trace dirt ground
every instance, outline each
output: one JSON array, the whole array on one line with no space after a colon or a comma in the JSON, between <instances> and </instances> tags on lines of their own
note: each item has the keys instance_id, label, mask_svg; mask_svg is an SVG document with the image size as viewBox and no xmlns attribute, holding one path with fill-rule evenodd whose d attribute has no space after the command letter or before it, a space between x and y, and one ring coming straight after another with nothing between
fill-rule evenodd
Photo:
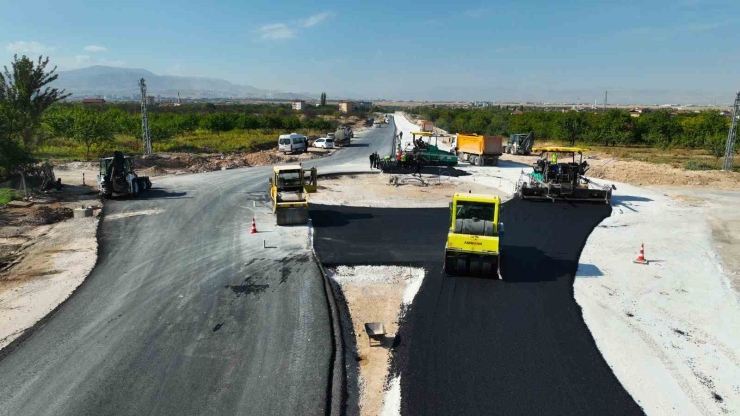
<instances>
[{"instance_id":1,"label":"dirt ground","mask_svg":"<svg viewBox=\"0 0 740 416\"><path fill-rule=\"evenodd\" d=\"M724 271L736 293L740 296L740 213L730 207L740 205L740 191L730 190L721 190L692 187L666 187L656 186L649 189L660 191L667 195L688 205L702 208L711 228L715 248L720 257Z\"/></svg>"},{"instance_id":2,"label":"dirt ground","mask_svg":"<svg viewBox=\"0 0 740 416\"><path fill-rule=\"evenodd\" d=\"M29 201L14 201L0 208L0 349L8 344L65 300L87 276L94 266L97 258L97 245L96 232L101 204L95 189L90 186L82 186L82 173L85 172L87 185L91 184L90 171L83 169L68 169L55 174L66 185L59 191L53 190L45 193L33 192ZM72 219L73 209L80 206L93 207L95 216L81 219Z\"/></svg>"},{"instance_id":3,"label":"dirt ground","mask_svg":"<svg viewBox=\"0 0 740 416\"><path fill-rule=\"evenodd\" d=\"M474 183L460 181L455 178L445 177L441 178L435 175L423 175L423 182L409 175L368 174L366 175L348 175L336 177L323 178L319 180L319 189L317 193L311 195L311 202L319 204L383 207L444 207L450 202L454 193L492 193L492 188ZM398 178L398 185L390 183L393 177Z\"/></svg>"},{"instance_id":4,"label":"dirt ground","mask_svg":"<svg viewBox=\"0 0 740 416\"><path fill-rule=\"evenodd\" d=\"M344 298L341 308L347 358L349 399L348 404L349 409L359 409L359 415L373 416L381 414L388 377L388 367L390 354L398 327L398 321L404 310L404 305L408 304L415 294L423 279L424 273L421 269L387 266L365 266L351 267L341 266L335 269L328 269L327 273L334 284L338 285ZM382 322L387 334L380 340L370 340L363 325L368 322Z\"/></svg>"}]
</instances>

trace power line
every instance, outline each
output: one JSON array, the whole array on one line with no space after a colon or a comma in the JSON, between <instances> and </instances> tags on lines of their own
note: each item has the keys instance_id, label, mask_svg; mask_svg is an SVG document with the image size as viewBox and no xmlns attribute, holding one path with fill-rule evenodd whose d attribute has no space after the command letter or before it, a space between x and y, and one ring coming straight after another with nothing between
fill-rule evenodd
<instances>
[{"instance_id":1,"label":"power line","mask_svg":"<svg viewBox=\"0 0 740 416\"><path fill-rule=\"evenodd\" d=\"M724 161L723 166L723 171L732 171L733 156L733 152L735 144L737 131L738 118L740 118L740 92L737 92L732 113L732 119L727 141Z\"/></svg>"},{"instance_id":2,"label":"power line","mask_svg":"<svg viewBox=\"0 0 740 416\"><path fill-rule=\"evenodd\" d=\"M147 89L144 78L141 78L139 82L141 93L141 110L142 124L143 146L143 155L150 155L152 152L150 134L148 122L147 109L146 105L147 97L146 93Z\"/></svg>"}]
</instances>

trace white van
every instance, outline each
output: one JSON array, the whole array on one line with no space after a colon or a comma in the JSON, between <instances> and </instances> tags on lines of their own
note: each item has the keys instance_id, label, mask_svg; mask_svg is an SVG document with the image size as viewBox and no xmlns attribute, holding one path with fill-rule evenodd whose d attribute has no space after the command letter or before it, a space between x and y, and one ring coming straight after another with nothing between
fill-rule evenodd
<instances>
[{"instance_id":1,"label":"white van","mask_svg":"<svg viewBox=\"0 0 740 416\"><path fill-rule=\"evenodd\" d=\"M295 133L280 135L278 140L279 151L284 152L285 154L289 153L300 152L306 152L308 145L308 137Z\"/></svg>"}]
</instances>

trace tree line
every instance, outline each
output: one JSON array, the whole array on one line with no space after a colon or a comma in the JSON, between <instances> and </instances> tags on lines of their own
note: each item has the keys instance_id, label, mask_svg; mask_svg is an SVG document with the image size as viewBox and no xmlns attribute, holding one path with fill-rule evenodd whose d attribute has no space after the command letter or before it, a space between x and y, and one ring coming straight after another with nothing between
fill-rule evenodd
<instances>
[{"instance_id":1,"label":"tree line","mask_svg":"<svg viewBox=\"0 0 740 416\"><path fill-rule=\"evenodd\" d=\"M39 57L36 62L24 55L15 57L9 66L0 75L0 179L26 171L36 163L34 154L48 139L57 138L73 140L85 146L88 159L92 147L113 140L115 135L125 135L141 139L142 133L140 107L137 103L118 103L95 106L62 102L71 95L54 88L52 82L57 79L56 67L49 68L49 58ZM167 107L155 105L149 109L149 124L152 141L156 143L193 133L197 130L205 130L216 134L237 129L245 130L248 137L250 130L289 131L308 129L330 132L338 126L339 109L324 106L304 108L301 112L294 111L289 104L266 104L216 105L209 103ZM321 102L325 104L325 94Z\"/></svg>"},{"instance_id":2,"label":"tree line","mask_svg":"<svg viewBox=\"0 0 740 416\"><path fill-rule=\"evenodd\" d=\"M201 129L217 134L238 129L247 131L254 130L296 131L302 129L309 129L331 131L337 127L337 122L330 118L321 117L316 114L297 114L292 110L283 106L239 106L225 105L212 108L206 106L208 111L198 111L197 107L188 111L182 111L180 107L171 107L150 112L148 116L151 140L156 143L168 140L176 136L183 136ZM73 138L86 146L89 150L94 145L110 139L115 133L137 137L142 137L141 113L126 110L128 106L91 107L78 104L65 104L52 105L44 117L43 124L49 137Z\"/></svg>"},{"instance_id":3,"label":"tree line","mask_svg":"<svg viewBox=\"0 0 740 416\"><path fill-rule=\"evenodd\" d=\"M422 118L433 121L436 126L451 133L465 132L489 135L506 135L533 131L538 138L559 140L572 144L579 143L609 146L647 146L661 148L679 148L704 149L716 157L723 156L731 120L715 110L673 113L669 109L642 113L639 117L631 117L629 111L618 109L610 109L606 111L587 111L589 112L530 110L513 112L507 108L453 109L422 107L411 110Z\"/></svg>"}]
</instances>

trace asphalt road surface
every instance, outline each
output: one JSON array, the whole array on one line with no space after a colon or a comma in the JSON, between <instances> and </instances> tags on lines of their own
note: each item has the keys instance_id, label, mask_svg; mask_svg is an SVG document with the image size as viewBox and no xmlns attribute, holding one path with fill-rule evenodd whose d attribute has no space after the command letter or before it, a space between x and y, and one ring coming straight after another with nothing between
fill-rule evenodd
<instances>
[{"instance_id":1,"label":"asphalt road surface","mask_svg":"<svg viewBox=\"0 0 740 416\"><path fill-rule=\"evenodd\" d=\"M274 219L268 209L253 208L265 199L272 167L261 167L155 179L154 189L138 200L114 200L106 203L99 233L100 246L98 263L89 277L58 311L26 337L0 352L0 415L195 414L325 414L330 389L332 346L330 317L322 278L311 258L307 241L289 236L305 230L286 226L275 232ZM330 157L306 162L303 167L317 166L320 172L356 162L368 162L370 152L390 152L394 128L387 126L370 131ZM262 233L254 238L247 234L252 216L257 216ZM263 249L263 238L279 248Z\"/></svg>"},{"instance_id":2,"label":"asphalt road surface","mask_svg":"<svg viewBox=\"0 0 740 416\"><path fill-rule=\"evenodd\" d=\"M600 354L574 300L572 287L580 253L592 229L611 212L609 206L559 203L543 203L512 200L502 205L502 219L507 229L502 244L502 274L505 281L460 277L447 277L443 271L443 256L449 216L448 209L384 209L314 206L311 214L315 228L314 245L322 262L338 264L404 264L426 267L427 275L399 330L400 342L393 354L392 372L401 376L402 410L403 415L561 414L576 415L642 414L642 410L626 392Z\"/></svg>"}]
</instances>

